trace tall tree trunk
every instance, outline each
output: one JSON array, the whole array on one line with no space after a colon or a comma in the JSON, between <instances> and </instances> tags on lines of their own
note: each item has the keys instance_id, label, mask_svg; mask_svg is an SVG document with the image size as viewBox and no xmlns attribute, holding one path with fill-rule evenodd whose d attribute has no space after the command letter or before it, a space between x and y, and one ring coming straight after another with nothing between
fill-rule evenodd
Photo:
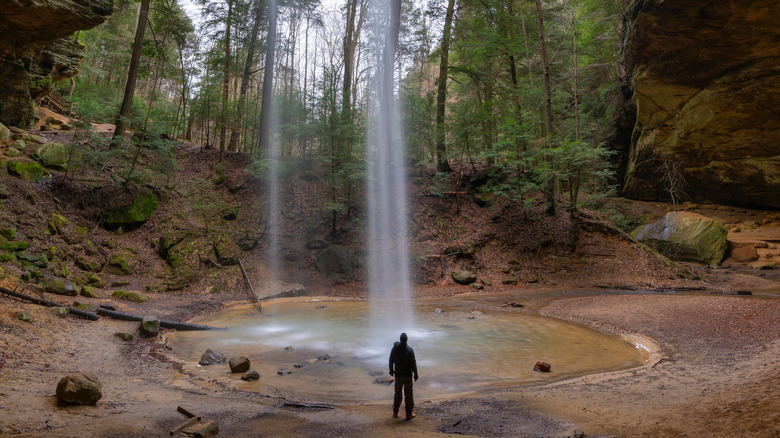
<instances>
[{"instance_id":1,"label":"tall tree trunk","mask_svg":"<svg viewBox=\"0 0 780 438\"><path fill-rule=\"evenodd\" d=\"M136 86L145 31L147 23L151 0L142 0L139 10L137 23L130 64L123 99L117 119L116 124L111 143L112 147L116 146L120 141L127 127L127 120L130 114Z\"/></svg>"},{"instance_id":2,"label":"tall tree trunk","mask_svg":"<svg viewBox=\"0 0 780 438\"><path fill-rule=\"evenodd\" d=\"M262 1L256 0L254 21L250 35L250 40L240 86L238 107L236 119L237 121L237 127L232 131L228 146L228 150L233 151L237 151L240 134L243 130L246 111L246 98L250 83L252 68L254 61L260 23L262 16Z\"/></svg>"},{"instance_id":3,"label":"tall tree trunk","mask_svg":"<svg viewBox=\"0 0 780 438\"><path fill-rule=\"evenodd\" d=\"M437 97L436 130L437 139L436 141L437 163L437 171L450 173L453 171L448 162L446 148L444 123L447 86L448 68L449 62L448 58L453 17L454 13L455 0L449 0L445 20L441 46L441 54L439 71Z\"/></svg>"},{"instance_id":4,"label":"tall tree trunk","mask_svg":"<svg viewBox=\"0 0 780 438\"><path fill-rule=\"evenodd\" d=\"M268 31L265 64L265 69L263 81L262 100L259 133L260 149L270 151L271 133L271 106L273 98L273 89L274 71L275 53L277 30L277 10L275 0L269 0L267 4Z\"/></svg>"},{"instance_id":5,"label":"tall tree trunk","mask_svg":"<svg viewBox=\"0 0 780 438\"><path fill-rule=\"evenodd\" d=\"M355 63L355 54L362 26L364 14L361 0L348 0L347 8L346 29L343 42L344 60L344 72L342 90L342 100L341 117L344 141L344 154L351 154L352 144L352 110L351 112L353 74ZM357 18L357 8L359 2L361 4L360 19Z\"/></svg>"},{"instance_id":6,"label":"tall tree trunk","mask_svg":"<svg viewBox=\"0 0 780 438\"><path fill-rule=\"evenodd\" d=\"M544 115L543 122L544 130L547 146L550 147L550 138L552 134L551 88L550 83L550 71L546 48L543 17L542 12L543 12L541 0L536 0L536 11L541 59L542 57L544 94ZM552 176L547 179L545 191L547 205L546 206L546 213L551 216L555 215L555 191L556 179ZM554 166L555 162L550 164Z\"/></svg>"},{"instance_id":7,"label":"tall tree trunk","mask_svg":"<svg viewBox=\"0 0 780 438\"><path fill-rule=\"evenodd\" d=\"M573 66L574 70L573 87L573 98L574 100L573 107L575 122L575 140L580 141L580 119L579 114L578 91L579 74L578 61L578 42L577 37L576 14L576 1L572 13L571 21L573 32Z\"/></svg>"},{"instance_id":8,"label":"tall tree trunk","mask_svg":"<svg viewBox=\"0 0 780 438\"><path fill-rule=\"evenodd\" d=\"M231 50L230 46L231 38L231 28L233 4L233 0L227 0L228 10L226 22L225 47L225 55L223 73L222 106L220 119L220 158L225 149L226 140L227 120L226 110L229 102L230 84L230 64Z\"/></svg>"}]
</instances>

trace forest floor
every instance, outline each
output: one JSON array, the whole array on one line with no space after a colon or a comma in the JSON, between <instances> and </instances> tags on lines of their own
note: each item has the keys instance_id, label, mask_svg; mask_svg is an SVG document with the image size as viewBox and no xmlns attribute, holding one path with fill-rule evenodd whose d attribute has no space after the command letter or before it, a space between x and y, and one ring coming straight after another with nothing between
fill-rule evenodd
<instances>
[{"instance_id":1,"label":"forest floor","mask_svg":"<svg viewBox=\"0 0 780 438\"><path fill-rule=\"evenodd\" d=\"M0 295L0 435L100 437L164 436L186 418L175 411L178 405L219 423L220 436L382 437L449 436L573 436L578 429L588 436L780 436L780 276L775 269L756 269L779 260L780 216L773 212L708 205L690 207L727 224L730 242L757 242L759 261L727 260L722 268L670 263L639 245L591 213L583 214L576 243L572 246L570 217L565 211L553 218L543 218L533 209L524 213L517 203L500 200L488 208L478 206L458 181L451 183L455 195L433 196L428 189L437 182L420 170L419 183L410 184L414 298L501 297L522 302L527 311L591 326L599 330L640 340L653 351L651 363L635 369L577 377L541 384L509 385L434 400L417 391L417 418L408 422L391 417L391 388L377 385L388 394L386 402L336 403L330 408L286 407L286 402L308 402L280 398L271 387L249 390L237 376L203 374L195 364L177 357L166 343L173 331L151 339L120 340L114 333L136 333L137 323L102 318L95 322L55 316L51 310ZM90 305L111 304L125 312L191 322L254 301L237 267L219 266L206 251L193 257L201 275L181 290L157 290L162 278L172 275L149 243L182 207L182 202L165 202L147 223L133 232L109 233L96 226L83 191L76 188L25 184L2 172L0 178L13 192L3 203L3 227L14 226L33 243L31 248L63 245L59 236L32 239L36 227L45 229L51 211L58 211L73 222L90 225L90 238L106 252L132 247L138 258L137 272L129 277L101 272L106 285L148 292L149 302L136 304L111 297L77 299ZM312 225L307 219L321 214L314 202L327 192L306 167L293 174L286 187L288 223L282 245L298 253L282 265L288 281L304 284L309 296L366 298L360 264L354 280L338 285L316 271L307 242L323 239L361 254L361 239L349 231L331 232L328 221ZM225 169L217 171L218 151L186 147L176 152L180 168L166 195L175 197L192 179L224 174L228 183L215 189L233 206L262 197L263 187L243 170L250 164L242 154L226 154ZM53 392L62 375L89 371L101 380L104 396L95 406L60 406ZM620 201L626 214L645 222L660 218L669 208L666 204ZM261 246L242 255L251 280L261 286L267 279L267 257ZM244 205L225 229L246 229L263 224L261 209ZM448 273L457 268L476 271L484 290L454 284ZM40 290L18 278L22 273L15 265L5 263L0 286ZM360 227L360 218L341 217L337 230ZM16 319L22 309L34 317L32 324ZM62 259L75 272L74 255ZM49 139L64 139L62 133L47 133ZM75 175L93 182L99 175ZM38 291L48 299L66 299ZM501 284L511 276L517 284ZM421 380L436 370L424 370ZM165 187L154 180L148 186Z\"/></svg>"}]
</instances>

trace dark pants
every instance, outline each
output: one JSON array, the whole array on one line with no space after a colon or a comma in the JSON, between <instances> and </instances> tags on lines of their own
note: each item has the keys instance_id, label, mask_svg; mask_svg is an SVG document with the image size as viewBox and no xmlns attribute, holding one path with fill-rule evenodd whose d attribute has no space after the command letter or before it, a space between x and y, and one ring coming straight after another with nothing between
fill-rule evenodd
<instances>
[{"instance_id":1,"label":"dark pants","mask_svg":"<svg viewBox=\"0 0 780 438\"><path fill-rule=\"evenodd\" d=\"M412 414L414 405L413 388L413 377L396 377L395 382L395 391L393 407L393 412L398 412L402 401L402 396L405 400L405 405L406 415L408 418Z\"/></svg>"}]
</instances>

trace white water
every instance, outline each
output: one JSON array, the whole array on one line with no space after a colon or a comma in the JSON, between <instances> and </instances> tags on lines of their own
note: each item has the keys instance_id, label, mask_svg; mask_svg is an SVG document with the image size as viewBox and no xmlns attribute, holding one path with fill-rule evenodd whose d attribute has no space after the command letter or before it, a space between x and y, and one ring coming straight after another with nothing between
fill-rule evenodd
<instances>
[{"instance_id":1,"label":"white water","mask_svg":"<svg viewBox=\"0 0 780 438\"><path fill-rule=\"evenodd\" d=\"M388 341L396 340L401 332L414 330L411 296L408 249L406 176L404 164L404 148L401 121L395 89L395 57L397 44L399 11L392 8L400 7L400 1L390 0L372 0L371 10L374 14L374 34L372 49L377 65L375 76L375 115L369 125L367 140L368 162L367 190L368 200L368 288L371 305L370 328L373 339L389 349ZM410 343L414 340L410 335Z\"/></svg>"}]
</instances>

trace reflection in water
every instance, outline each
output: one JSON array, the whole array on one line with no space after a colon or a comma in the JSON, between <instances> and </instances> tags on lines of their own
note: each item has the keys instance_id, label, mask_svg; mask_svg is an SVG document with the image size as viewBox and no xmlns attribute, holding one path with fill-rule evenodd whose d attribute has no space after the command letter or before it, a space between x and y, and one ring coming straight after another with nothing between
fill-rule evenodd
<instances>
[{"instance_id":1,"label":"reflection in water","mask_svg":"<svg viewBox=\"0 0 780 438\"><path fill-rule=\"evenodd\" d=\"M208 347L229 356L245 355L262 377L259 383L247 384L247 389L270 387L284 394L314 400L347 402L386 399L393 390L373 382L378 377L387 376L387 362L390 349L400 333L388 332L379 339L369 335L369 305L364 301L296 301L267 303L267 312L279 315L267 318L247 306L205 321L213 325L229 325L231 331L195 332L177 333L171 344L177 354L194 365ZM421 376L414 390L422 399L474 390L487 385L513 384L547 380L599 371L633 367L646 362L647 354L625 341L582 326L544 317L514 312L472 312L469 305L451 300L445 302L417 302L415 310L416 327L407 330L410 345L415 349ZM534 373L531 368L538 360L552 364L552 373ZM222 374L229 373L227 365L200 368L202 372ZM276 374L280 369L291 373L287 375Z\"/></svg>"}]
</instances>

